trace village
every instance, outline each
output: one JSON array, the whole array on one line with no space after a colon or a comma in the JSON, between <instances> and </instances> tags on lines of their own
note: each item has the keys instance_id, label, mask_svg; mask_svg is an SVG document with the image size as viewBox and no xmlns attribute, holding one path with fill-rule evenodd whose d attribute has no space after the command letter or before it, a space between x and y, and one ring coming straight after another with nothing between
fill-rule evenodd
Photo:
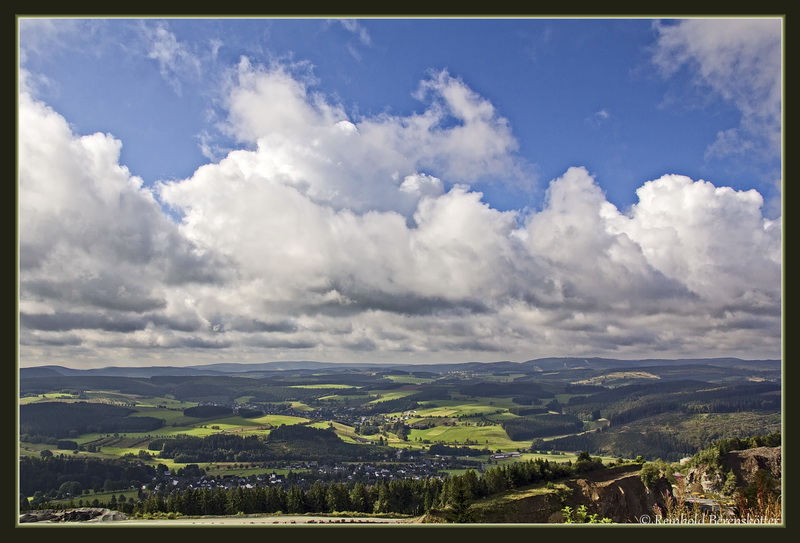
<instances>
[{"instance_id":1,"label":"village","mask_svg":"<svg viewBox=\"0 0 800 543\"><path fill-rule=\"evenodd\" d=\"M314 482L331 482L360 483L366 485L372 485L380 481L386 482L401 479L409 479L421 480L432 477L444 478L448 470L466 469L467 467L481 469L478 463L444 457L439 458L402 462L320 464L316 462L296 462L283 465L279 468L271 468L265 467L263 472L246 476L238 474L210 474L201 469L192 466L176 472L164 469L148 483L142 483L141 491L151 490L160 491L172 489L215 489L248 488L274 486L287 488L294 485L307 490ZM211 464L209 472L220 465ZM500 458L507 455L495 455Z\"/></svg>"}]
</instances>

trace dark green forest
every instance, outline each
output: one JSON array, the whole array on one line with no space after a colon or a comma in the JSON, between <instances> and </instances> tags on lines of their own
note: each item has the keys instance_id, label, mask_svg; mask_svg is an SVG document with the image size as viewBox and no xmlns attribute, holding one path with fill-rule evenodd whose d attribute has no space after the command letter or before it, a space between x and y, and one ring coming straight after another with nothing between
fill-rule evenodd
<instances>
[{"instance_id":1,"label":"dark green forest","mask_svg":"<svg viewBox=\"0 0 800 543\"><path fill-rule=\"evenodd\" d=\"M502 426L511 439L516 440L525 440L540 437L546 437L582 431L584 424L580 419L573 415L569 414L548 414L550 413L537 416L522 416L512 419L503 421Z\"/></svg>"},{"instance_id":2,"label":"dark green forest","mask_svg":"<svg viewBox=\"0 0 800 543\"><path fill-rule=\"evenodd\" d=\"M120 406L100 403L78 402L72 403L56 402L41 402L19 406L20 436L44 436L54 438L74 437L86 433L104 433L147 432L163 427L165 420L153 417L130 417L136 410Z\"/></svg>"}]
</instances>

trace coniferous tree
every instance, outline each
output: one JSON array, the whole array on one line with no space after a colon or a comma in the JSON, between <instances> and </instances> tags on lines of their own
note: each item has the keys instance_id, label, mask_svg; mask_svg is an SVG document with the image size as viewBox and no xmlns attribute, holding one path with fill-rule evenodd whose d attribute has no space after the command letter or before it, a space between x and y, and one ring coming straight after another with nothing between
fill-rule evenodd
<instances>
[{"instance_id":1,"label":"coniferous tree","mask_svg":"<svg viewBox=\"0 0 800 543\"><path fill-rule=\"evenodd\" d=\"M368 491L362 483L358 482L353 487L350 492L350 497L349 495L352 510L359 512L368 512L372 511L372 506L369 493Z\"/></svg>"},{"instance_id":2,"label":"coniferous tree","mask_svg":"<svg viewBox=\"0 0 800 543\"><path fill-rule=\"evenodd\" d=\"M287 512L293 514L301 514L306 512L305 501L305 494L302 489L295 485L292 485L286 495L286 504Z\"/></svg>"}]
</instances>

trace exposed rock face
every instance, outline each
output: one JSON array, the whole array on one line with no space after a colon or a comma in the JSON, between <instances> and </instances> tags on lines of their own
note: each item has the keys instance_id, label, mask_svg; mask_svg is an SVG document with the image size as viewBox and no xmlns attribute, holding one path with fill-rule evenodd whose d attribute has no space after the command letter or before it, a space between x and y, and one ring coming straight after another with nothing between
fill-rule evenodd
<instances>
[{"instance_id":1,"label":"exposed rock face","mask_svg":"<svg viewBox=\"0 0 800 543\"><path fill-rule=\"evenodd\" d=\"M665 478L658 479L652 488L647 488L642 482L638 465L626 469L595 472L568 482L567 485L573 492L568 504L574 508L585 505L589 514L597 514L599 518L609 518L616 523L638 523L641 515L652 515L655 505L664 506L664 495L671 492L671 486Z\"/></svg>"},{"instance_id":2,"label":"exposed rock face","mask_svg":"<svg viewBox=\"0 0 800 543\"><path fill-rule=\"evenodd\" d=\"M737 451L732 451L726 454L723 460L723 466L725 470L732 470L736 476L739 484L749 484L754 482L756 473L760 470L766 470L778 481L781 477L781 446L776 447L760 447Z\"/></svg>"},{"instance_id":3,"label":"exposed rock face","mask_svg":"<svg viewBox=\"0 0 800 543\"><path fill-rule=\"evenodd\" d=\"M123 520L127 520L127 516L119 512L101 508L76 508L78 509L58 510L34 510L20 515L19 523L45 522L51 523L64 522L103 522Z\"/></svg>"},{"instance_id":4,"label":"exposed rock face","mask_svg":"<svg viewBox=\"0 0 800 543\"><path fill-rule=\"evenodd\" d=\"M775 480L780 480L782 471L781 466L781 446L776 447L760 447L729 452L722 458L722 470L710 468L706 466L700 466L690 469L686 477L691 490L706 493L717 493L721 491L725 482L725 474L731 470L737 478L737 486L746 486L754 482L756 473L762 470L769 472Z\"/></svg>"},{"instance_id":5,"label":"exposed rock face","mask_svg":"<svg viewBox=\"0 0 800 543\"><path fill-rule=\"evenodd\" d=\"M639 465L614 467L586 474L563 482L569 488L560 490L544 491L537 495L525 495L524 491L510 493L490 500L486 503L475 504L470 509L471 521L478 523L564 523L562 509L567 505L575 509L585 504L588 514L597 514L599 519L606 517L617 523L637 522L642 515L652 515L655 504L664 506L664 495L671 492L671 486L666 479L659 479L653 488L649 489L641 482ZM446 512L431 513L418 520L424 523L449 521Z\"/></svg>"},{"instance_id":6,"label":"exposed rock face","mask_svg":"<svg viewBox=\"0 0 800 543\"><path fill-rule=\"evenodd\" d=\"M724 480L720 472L710 470L705 467L694 468L690 469L687 478L687 482L689 486L689 490L693 492L708 493L716 493L720 491L724 483Z\"/></svg>"}]
</instances>

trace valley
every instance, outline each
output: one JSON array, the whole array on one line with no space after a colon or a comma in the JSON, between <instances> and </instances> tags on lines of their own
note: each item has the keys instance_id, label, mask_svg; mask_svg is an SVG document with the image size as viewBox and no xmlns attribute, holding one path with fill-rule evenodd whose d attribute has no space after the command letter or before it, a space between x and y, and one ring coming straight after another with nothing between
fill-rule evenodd
<instances>
[{"instance_id":1,"label":"valley","mask_svg":"<svg viewBox=\"0 0 800 543\"><path fill-rule=\"evenodd\" d=\"M19 384L20 490L25 503L38 508L113 504L130 513L145 511L148 496L197 491L230 492L238 488L280 488L285 499L293 488L305 495L322 482L349 498L338 503L349 511L417 515L437 506L422 500L412 507L381 505L379 490L389 484L439 485L431 492L442 506L454 498L441 494L445 482L516 465L563 466L565 476L587 457L598 466L618 466L653 461L677 462L720 440L781 431L781 361L707 360L674 360L544 359L520 363L505 362L407 366L343 365L312 363L182 368L127 368L125 376L115 369L78 371L57 367L22 369ZM283 506L282 513L340 511L323 499L316 505ZM41 460L62 461L61 473L46 474ZM107 477L86 476L87 466L103 466ZM367 492L356 507L351 498L357 484Z\"/></svg>"}]
</instances>

